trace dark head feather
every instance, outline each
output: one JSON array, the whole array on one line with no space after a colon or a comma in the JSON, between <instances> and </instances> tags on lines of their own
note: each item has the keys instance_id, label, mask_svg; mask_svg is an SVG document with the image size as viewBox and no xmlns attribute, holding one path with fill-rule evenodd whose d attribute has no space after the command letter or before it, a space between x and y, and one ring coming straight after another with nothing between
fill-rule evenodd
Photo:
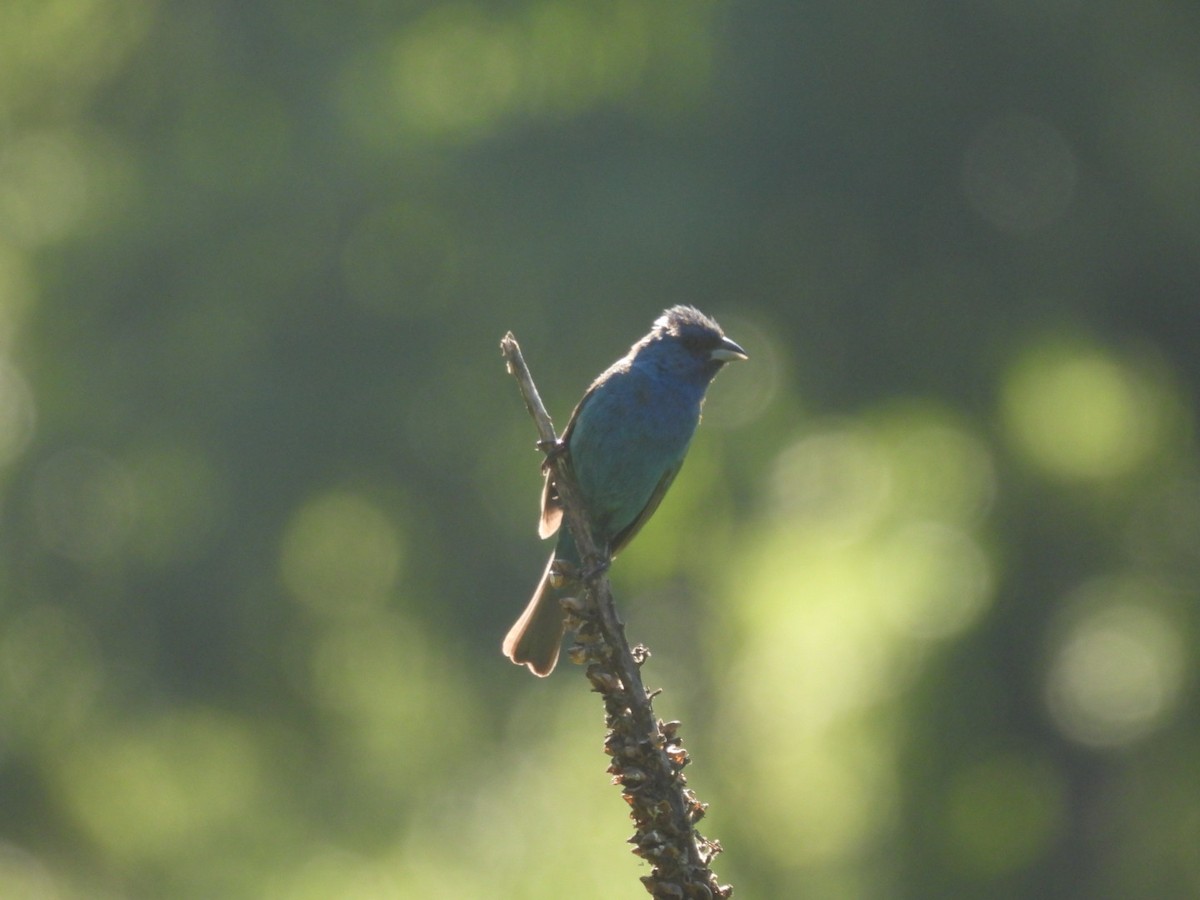
<instances>
[{"instance_id":1,"label":"dark head feather","mask_svg":"<svg viewBox=\"0 0 1200 900\"><path fill-rule=\"evenodd\" d=\"M725 335L717 323L694 307L686 305L676 305L664 311L654 324L654 333L658 336L671 335L685 340L690 336L712 335L718 340Z\"/></svg>"}]
</instances>

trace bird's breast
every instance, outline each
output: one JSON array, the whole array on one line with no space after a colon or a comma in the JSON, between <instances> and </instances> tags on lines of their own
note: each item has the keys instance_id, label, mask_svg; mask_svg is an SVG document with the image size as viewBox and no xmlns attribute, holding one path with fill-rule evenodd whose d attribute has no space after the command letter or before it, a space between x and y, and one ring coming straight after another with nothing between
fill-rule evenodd
<instances>
[{"instance_id":1,"label":"bird's breast","mask_svg":"<svg viewBox=\"0 0 1200 900\"><path fill-rule=\"evenodd\" d=\"M682 461L699 420L700 397L666 380L632 370L610 378L598 386L578 413L569 444L573 466L596 525L609 537L624 529L641 512L666 472L674 469Z\"/></svg>"}]
</instances>

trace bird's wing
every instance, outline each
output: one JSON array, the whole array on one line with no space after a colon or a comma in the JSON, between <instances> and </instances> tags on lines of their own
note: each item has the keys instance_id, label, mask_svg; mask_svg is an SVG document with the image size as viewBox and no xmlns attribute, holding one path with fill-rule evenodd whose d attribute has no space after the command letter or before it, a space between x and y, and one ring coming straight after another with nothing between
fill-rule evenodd
<instances>
[{"instance_id":1,"label":"bird's wing","mask_svg":"<svg viewBox=\"0 0 1200 900\"><path fill-rule=\"evenodd\" d=\"M563 509L553 477L553 468L544 463L545 477L541 500L541 513L538 530L540 538L545 539L556 533L562 523ZM600 379L596 380L587 390L572 412L567 425L559 439L562 445L569 446L569 440L581 410L597 389Z\"/></svg>"},{"instance_id":2,"label":"bird's wing","mask_svg":"<svg viewBox=\"0 0 1200 900\"><path fill-rule=\"evenodd\" d=\"M682 459L666 470L652 492L645 505L632 522L616 535L611 542L610 551L614 557L638 532L654 513L682 466Z\"/></svg>"},{"instance_id":3,"label":"bird's wing","mask_svg":"<svg viewBox=\"0 0 1200 900\"><path fill-rule=\"evenodd\" d=\"M553 478L552 471L548 469L546 473L541 500L541 512L538 529L539 536L544 539L554 535L560 527L563 515L563 510Z\"/></svg>"}]
</instances>

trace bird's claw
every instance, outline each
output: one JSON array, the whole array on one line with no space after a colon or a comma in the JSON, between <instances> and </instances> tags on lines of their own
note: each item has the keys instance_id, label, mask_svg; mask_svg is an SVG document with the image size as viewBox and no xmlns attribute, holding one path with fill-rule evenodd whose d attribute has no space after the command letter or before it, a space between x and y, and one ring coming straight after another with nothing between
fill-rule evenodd
<instances>
[{"instance_id":1,"label":"bird's claw","mask_svg":"<svg viewBox=\"0 0 1200 900\"><path fill-rule=\"evenodd\" d=\"M605 558L593 564L582 567L563 559L555 559L550 568L549 577L549 585L556 590L565 588L570 584L582 584L595 578L607 571L611 565L611 559Z\"/></svg>"},{"instance_id":2,"label":"bird's claw","mask_svg":"<svg viewBox=\"0 0 1200 900\"><path fill-rule=\"evenodd\" d=\"M611 558L604 558L584 568L581 574L581 580L586 582L592 580L608 571L611 565Z\"/></svg>"}]
</instances>

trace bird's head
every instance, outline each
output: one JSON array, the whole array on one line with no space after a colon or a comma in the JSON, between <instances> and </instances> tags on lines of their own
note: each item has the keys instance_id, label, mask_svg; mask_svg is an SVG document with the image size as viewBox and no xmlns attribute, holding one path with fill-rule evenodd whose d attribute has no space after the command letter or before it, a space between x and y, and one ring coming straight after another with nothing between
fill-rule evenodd
<instances>
[{"instance_id":1,"label":"bird's head","mask_svg":"<svg viewBox=\"0 0 1200 900\"><path fill-rule=\"evenodd\" d=\"M740 345L728 338L716 322L691 306L677 305L665 311L655 322L650 334L641 342L644 349L653 354L663 366L702 376L706 382L712 379L726 362L749 359Z\"/></svg>"}]
</instances>

